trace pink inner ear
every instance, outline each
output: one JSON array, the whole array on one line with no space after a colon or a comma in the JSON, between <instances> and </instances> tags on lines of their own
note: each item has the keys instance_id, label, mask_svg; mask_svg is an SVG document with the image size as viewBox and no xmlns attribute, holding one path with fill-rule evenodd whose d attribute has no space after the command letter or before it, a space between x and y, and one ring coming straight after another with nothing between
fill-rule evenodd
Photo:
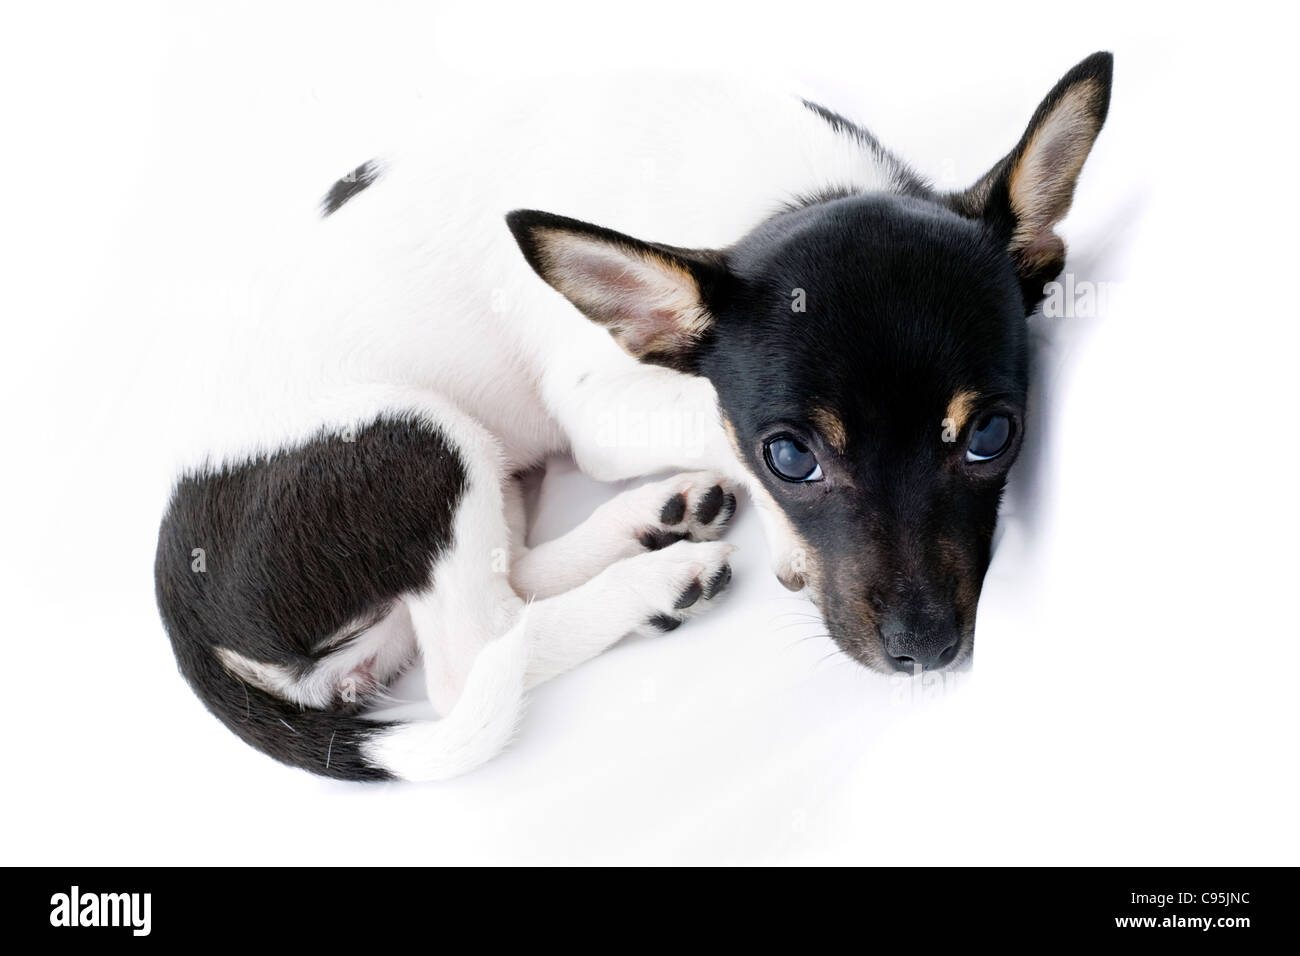
<instances>
[{"instance_id":1,"label":"pink inner ear","mask_svg":"<svg viewBox=\"0 0 1300 956\"><path fill-rule=\"evenodd\" d=\"M647 281L648 277L641 273L645 270L635 268L632 261L623 258L613 259L606 257L589 257L589 269L586 280L591 288L597 290L612 304L617 304L621 311L634 312L642 300L654 295L652 284Z\"/></svg>"},{"instance_id":2,"label":"pink inner ear","mask_svg":"<svg viewBox=\"0 0 1300 956\"><path fill-rule=\"evenodd\" d=\"M591 318L608 326L630 352L639 354L682 347L693 340L701 312L696 285L687 271L655 256L644 257L635 252L595 240L566 236L554 242L552 263L557 287Z\"/></svg>"},{"instance_id":3,"label":"pink inner ear","mask_svg":"<svg viewBox=\"0 0 1300 956\"><path fill-rule=\"evenodd\" d=\"M1078 176L1101 125L1093 106L1099 94L1095 81L1088 80L1078 84L1066 93L1034 130L1024 152L1011 172L1009 183L1011 205L1019 221L1012 245L1027 262L1043 261L1055 257L1053 226L1068 213Z\"/></svg>"}]
</instances>

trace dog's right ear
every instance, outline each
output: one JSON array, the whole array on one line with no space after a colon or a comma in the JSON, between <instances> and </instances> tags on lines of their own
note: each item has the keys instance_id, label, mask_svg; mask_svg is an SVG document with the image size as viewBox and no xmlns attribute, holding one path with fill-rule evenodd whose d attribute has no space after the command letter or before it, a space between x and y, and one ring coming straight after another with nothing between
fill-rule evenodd
<instances>
[{"instance_id":1,"label":"dog's right ear","mask_svg":"<svg viewBox=\"0 0 1300 956\"><path fill-rule=\"evenodd\" d=\"M708 303L719 293L727 273L720 253L704 250L690 250L638 240L620 233L574 219L532 210L517 210L506 215L507 223L531 267L591 320L605 327L627 352L642 361L690 373L695 371L698 346L711 334L713 319Z\"/></svg>"},{"instance_id":2,"label":"dog's right ear","mask_svg":"<svg viewBox=\"0 0 1300 956\"><path fill-rule=\"evenodd\" d=\"M965 216L982 220L997 235L1012 258L1019 275L1027 313L1043 298L1043 284L1056 278L1064 266L1066 247L1053 228L1070 209L1078 176L1107 115L1111 91L1113 56L1106 51L1092 54L1066 73L1040 104L1017 146L968 190L945 197L954 210Z\"/></svg>"}]
</instances>

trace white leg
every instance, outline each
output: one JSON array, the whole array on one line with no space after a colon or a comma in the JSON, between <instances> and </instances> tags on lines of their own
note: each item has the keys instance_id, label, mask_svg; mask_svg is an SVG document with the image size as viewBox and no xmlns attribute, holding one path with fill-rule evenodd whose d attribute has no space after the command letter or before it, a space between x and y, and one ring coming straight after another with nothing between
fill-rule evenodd
<instances>
[{"instance_id":1,"label":"white leg","mask_svg":"<svg viewBox=\"0 0 1300 956\"><path fill-rule=\"evenodd\" d=\"M631 632L664 633L706 609L731 580L729 557L735 547L725 542L698 542L680 541L658 551L647 552L612 564L583 585L565 593L530 604L526 613L530 649L524 686L532 687L591 659Z\"/></svg>"},{"instance_id":2,"label":"white leg","mask_svg":"<svg viewBox=\"0 0 1300 956\"><path fill-rule=\"evenodd\" d=\"M524 606L517 596L514 617L503 632L486 638L475 658L465 663L461 691L443 719L402 725L378 735L365 751L369 760L406 780L446 779L477 767L505 747L522 712L526 690L593 657L631 631L666 632L705 608L730 580L728 557L734 547L723 542L681 542L616 563L582 586L564 594ZM416 599L412 605L412 617L427 621ZM428 648L431 639L417 628L417 639Z\"/></svg>"},{"instance_id":3,"label":"white leg","mask_svg":"<svg viewBox=\"0 0 1300 956\"><path fill-rule=\"evenodd\" d=\"M428 695L436 710L445 715L453 709L482 650L491 641L515 627L525 604L511 587L509 573L514 554L522 544L509 519L517 516L521 502L514 494L518 485L508 476L495 438L466 416L449 434L460 454L468 479L454 519L452 545L433 567L430 587L405 599L425 668Z\"/></svg>"},{"instance_id":4,"label":"white leg","mask_svg":"<svg viewBox=\"0 0 1300 956\"><path fill-rule=\"evenodd\" d=\"M423 658L429 698L439 713L451 715L476 670L495 658L482 652L504 636L520 635L527 649L527 686L532 685L580 664L636 629L667 631L704 608L731 578L727 557L733 546L711 541L675 540L679 533L707 539L719 533L735 506L728 486L710 474L685 475L637 488L608 503L573 534L518 557L522 576L537 586L526 593L553 595L526 605L512 582L511 560L518 547L510 516L518 517L518 482L507 474L493 437L468 418L453 424L442 418L466 468L467 484L454 521L452 546L433 568L431 587L405 598L416 640ZM577 557L582 547L608 558L607 567ZM581 579L573 589L561 590L555 583L564 577ZM498 654L513 667L514 656ZM635 556L619 559L629 548ZM583 564L577 575L571 564Z\"/></svg>"},{"instance_id":5,"label":"white leg","mask_svg":"<svg viewBox=\"0 0 1300 956\"><path fill-rule=\"evenodd\" d=\"M679 374L663 368L634 364L589 372L570 382L573 370L566 368L552 373L543 383L547 404L567 436L574 458L582 472L602 481L621 480L671 470L716 470L738 481L744 474L723 429L713 387L706 379Z\"/></svg>"},{"instance_id":6,"label":"white leg","mask_svg":"<svg viewBox=\"0 0 1300 956\"><path fill-rule=\"evenodd\" d=\"M425 662L430 699L441 714L450 713L485 656L481 653L501 635L517 634L522 626L528 654L523 690L563 672L595 656L631 632L661 633L673 630L685 620L703 611L730 581L729 556L735 547L724 542L681 540L659 549L616 561L579 586L546 599L525 603L510 586L508 576L486 561L484 544L467 542L439 565L432 590L407 598L412 625ZM506 540L503 514L497 539L486 533L482 541Z\"/></svg>"},{"instance_id":7,"label":"white leg","mask_svg":"<svg viewBox=\"0 0 1300 956\"><path fill-rule=\"evenodd\" d=\"M518 521L517 489L496 440L478 424L434 396L404 394L399 402L386 395L385 409L406 409L429 417L455 447L465 473L465 484L456 508L451 543L432 568L429 586L403 597L415 642L425 662L430 701L445 716L439 721L398 722L379 731L362 746L367 761L407 780L443 779L477 767L506 745L521 714L527 688L585 661L633 630L668 631L701 610L730 580L729 545L711 541L680 541L615 563L573 590L528 604L515 592L510 579L511 558L520 546L519 535L511 530L511 515ZM713 487L702 482L680 506L702 507ZM661 525L667 488L654 489ZM677 523L686 528L692 520L701 533L710 522L697 521L693 514ZM566 554L561 548L549 551L558 560ZM626 524L609 520L604 526L626 528ZM365 396L353 396L349 408Z\"/></svg>"},{"instance_id":8,"label":"white leg","mask_svg":"<svg viewBox=\"0 0 1300 956\"><path fill-rule=\"evenodd\" d=\"M629 490L600 506L588 519L568 534L516 555L509 574L516 593L529 598L547 598L582 585L613 563L684 540L713 540L720 536L734 513L736 502L733 485L725 477L709 471L684 474Z\"/></svg>"}]
</instances>

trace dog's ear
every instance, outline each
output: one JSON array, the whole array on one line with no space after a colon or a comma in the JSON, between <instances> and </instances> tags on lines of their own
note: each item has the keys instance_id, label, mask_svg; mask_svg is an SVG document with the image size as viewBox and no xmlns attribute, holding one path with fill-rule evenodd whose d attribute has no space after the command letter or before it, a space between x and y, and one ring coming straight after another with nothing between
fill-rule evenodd
<instances>
[{"instance_id":1,"label":"dog's ear","mask_svg":"<svg viewBox=\"0 0 1300 956\"><path fill-rule=\"evenodd\" d=\"M693 373L697 348L711 333L713 322L708 303L719 294L727 272L719 252L683 249L638 240L614 231L569 218L531 210L517 210L507 214L507 223L533 270L593 321L605 327L626 351L642 361Z\"/></svg>"},{"instance_id":2,"label":"dog's ear","mask_svg":"<svg viewBox=\"0 0 1300 956\"><path fill-rule=\"evenodd\" d=\"M1063 77L1040 104L1018 145L970 189L946 197L953 208L964 216L985 220L1007 247L1019 272L1027 313L1043 298L1043 284L1059 276L1065 260L1065 244L1052 228L1068 213L1080 171L1107 116L1111 90L1113 56L1101 51L1083 60Z\"/></svg>"}]
</instances>

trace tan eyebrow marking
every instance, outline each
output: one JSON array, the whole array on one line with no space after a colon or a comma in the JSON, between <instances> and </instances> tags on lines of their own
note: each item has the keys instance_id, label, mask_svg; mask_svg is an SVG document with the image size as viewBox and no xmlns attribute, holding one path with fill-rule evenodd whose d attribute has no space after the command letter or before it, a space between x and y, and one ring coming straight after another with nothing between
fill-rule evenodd
<instances>
[{"instance_id":1,"label":"tan eyebrow marking","mask_svg":"<svg viewBox=\"0 0 1300 956\"><path fill-rule=\"evenodd\" d=\"M975 391L964 390L955 394L949 403L946 412L946 418L952 420L952 429L954 433L960 433L964 426L979 396Z\"/></svg>"},{"instance_id":2,"label":"tan eyebrow marking","mask_svg":"<svg viewBox=\"0 0 1300 956\"><path fill-rule=\"evenodd\" d=\"M846 450L847 438L845 428L839 417L829 410L820 407L812 409L809 415L810 420L823 436L838 452L842 453Z\"/></svg>"}]
</instances>

